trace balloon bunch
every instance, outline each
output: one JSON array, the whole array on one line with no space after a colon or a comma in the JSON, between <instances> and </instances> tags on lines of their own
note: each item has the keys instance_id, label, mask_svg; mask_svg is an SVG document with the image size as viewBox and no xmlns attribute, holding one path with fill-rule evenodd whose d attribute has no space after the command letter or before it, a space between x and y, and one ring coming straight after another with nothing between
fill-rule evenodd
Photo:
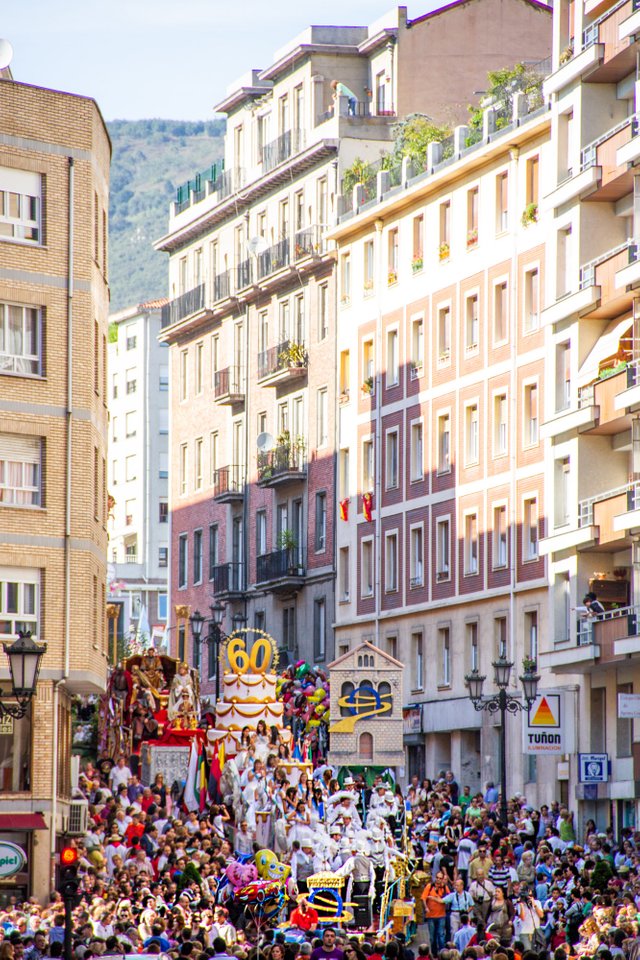
<instances>
[{"instance_id":1,"label":"balloon bunch","mask_svg":"<svg viewBox=\"0 0 640 960\"><path fill-rule=\"evenodd\" d=\"M277 678L276 691L277 698L283 701L285 722L292 727L295 739L308 735L311 747L317 746L321 725L327 725L329 721L329 682L327 673L320 669L312 666L304 660L299 660L296 664L285 669Z\"/></svg>"}]
</instances>

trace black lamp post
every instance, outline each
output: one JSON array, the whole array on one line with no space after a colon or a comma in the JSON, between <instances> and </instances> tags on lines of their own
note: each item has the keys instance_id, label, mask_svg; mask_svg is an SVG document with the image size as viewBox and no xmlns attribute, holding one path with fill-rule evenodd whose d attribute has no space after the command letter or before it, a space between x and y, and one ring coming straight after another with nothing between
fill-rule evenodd
<instances>
[{"instance_id":1,"label":"black lamp post","mask_svg":"<svg viewBox=\"0 0 640 960\"><path fill-rule=\"evenodd\" d=\"M204 643L208 647L213 646L215 650L216 669L215 676L215 691L216 703L220 698L220 671L219 658L220 646L230 636L222 631L222 625L227 607L222 602L218 601L210 606L211 617L207 619L197 610L190 618L193 642L199 646ZM232 618L233 631L237 630L246 622L246 618L241 614L234 614ZM204 623L208 623L208 633L203 637Z\"/></svg>"},{"instance_id":2,"label":"black lamp post","mask_svg":"<svg viewBox=\"0 0 640 960\"><path fill-rule=\"evenodd\" d=\"M477 711L486 710L492 715L499 712L501 717L500 738L501 798L500 809L500 818L506 830L508 821L506 784L506 732L505 719L507 712L516 714L520 711L529 710L537 695L537 688L540 677L536 672L536 665L531 661L525 662L524 672L520 678L524 694L524 701L507 693L512 663L502 654L493 663L495 684L498 688L498 693L483 699L482 690L486 676L480 674L477 668L465 677L470 699Z\"/></svg>"},{"instance_id":3,"label":"black lamp post","mask_svg":"<svg viewBox=\"0 0 640 960\"><path fill-rule=\"evenodd\" d=\"M5 653L9 661L12 689L10 698L18 703L10 703L0 697L0 717L9 716L15 719L22 719L26 714L30 702L35 694L37 682L41 661L46 649L46 644L38 644L33 640L30 632L19 631L17 640L10 644L3 643Z\"/></svg>"}]
</instances>

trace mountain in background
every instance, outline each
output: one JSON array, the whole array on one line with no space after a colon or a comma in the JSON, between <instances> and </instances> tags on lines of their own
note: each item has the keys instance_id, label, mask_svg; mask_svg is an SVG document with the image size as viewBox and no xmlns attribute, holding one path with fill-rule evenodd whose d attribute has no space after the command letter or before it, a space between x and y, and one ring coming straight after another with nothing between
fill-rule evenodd
<instances>
[{"instance_id":1,"label":"mountain in background","mask_svg":"<svg viewBox=\"0 0 640 960\"><path fill-rule=\"evenodd\" d=\"M113 145L110 196L110 256L109 273L111 297L110 312L151 299L168 295L168 256L153 249L152 243L168 231L169 203L175 199L176 188L223 156L224 120L197 122L151 119L134 121L116 120L107 124Z\"/></svg>"}]
</instances>

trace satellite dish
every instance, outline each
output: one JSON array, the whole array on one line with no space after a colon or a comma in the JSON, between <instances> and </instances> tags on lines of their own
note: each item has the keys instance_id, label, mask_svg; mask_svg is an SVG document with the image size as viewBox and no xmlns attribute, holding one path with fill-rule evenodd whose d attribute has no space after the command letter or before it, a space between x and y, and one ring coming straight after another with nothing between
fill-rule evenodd
<instances>
[{"instance_id":1,"label":"satellite dish","mask_svg":"<svg viewBox=\"0 0 640 960\"><path fill-rule=\"evenodd\" d=\"M247 243L247 248L250 254L255 255L262 253L268 248L268 241L262 236L253 236Z\"/></svg>"},{"instance_id":2,"label":"satellite dish","mask_svg":"<svg viewBox=\"0 0 640 960\"><path fill-rule=\"evenodd\" d=\"M13 56L13 48L11 43L6 39L0 39L0 69L3 69L9 66Z\"/></svg>"},{"instance_id":3,"label":"satellite dish","mask_svg":"<svg viewBox=\"0 0 640 960\"><path fill-rule=\"evenodd\" d=\"M263 432L258 435L256 442L257 448L261 453L265 453L273 449L275 445L274 437L269 432Z\"/></svg>"}]
</instances>

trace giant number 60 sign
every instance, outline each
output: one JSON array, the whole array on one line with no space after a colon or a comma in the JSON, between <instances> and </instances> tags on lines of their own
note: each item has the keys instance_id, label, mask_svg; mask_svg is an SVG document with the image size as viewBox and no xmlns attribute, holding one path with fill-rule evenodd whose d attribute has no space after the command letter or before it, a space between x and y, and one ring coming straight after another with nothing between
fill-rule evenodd
<instances>
[{"instance_id":1,"label":"giant number 60 sign","mask_svg":"<svg viewBox=\"0 0 640 960\"><path fill-rule=\"evenodd\" d=\"M277 653L274 640L269 634L256 628L244 628L231 635L225 647L230 672L237 675L254 674L267 674L271 667L276 665ZM245 635L251 633L257 635L248 653Z\"/></svg>"}]
</instances>

